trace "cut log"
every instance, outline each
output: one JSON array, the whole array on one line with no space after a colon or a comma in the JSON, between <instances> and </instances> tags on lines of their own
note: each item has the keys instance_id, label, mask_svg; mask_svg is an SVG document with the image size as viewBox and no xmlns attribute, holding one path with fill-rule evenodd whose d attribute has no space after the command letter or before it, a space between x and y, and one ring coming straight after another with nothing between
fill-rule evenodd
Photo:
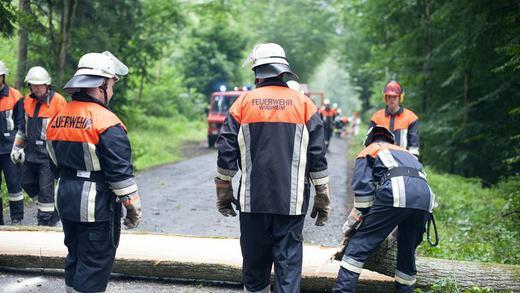
<instances>
[{"instance_id":1,"label":"cut log","mask_svg":"<svg viewBox=\"0 0 520 293\"><path fill-rule=\"evenodd\" d=\"M454 280L459 286L465 289L475 286L492 288L500 291L505 290L515 292L520 292L520 266L491 263L487 263L439 259L416 256L417 278L416 287L427 287L443 279L450 278ZM385 241L367 261L364 268L389 276L393 276L395 271L396 265L397 246L394 244L390 245Z\"/></svg>"},{"instance_id":2,"label":"cut log","mask_svg":"<svg viewBox=\"0 0 520 293\"><path fill-rule=\"evenodd\" d=\"M198 280L241 283L241 270L242 260L239 239L182 236L172 235L137 233L123 233L120 242L112 272L128 276ZM33 268L62 269L64 258L67 252L63 242L63 233L54 227L41 232L34 228L0 228L0 267L15 268ZM330 256L335 252L336 248L324 247L305 244L304 249L304 255L302 273L302 290L308 292L329 292L334 286L339 268L339 262L329 262ZM383 275L363 270L359 285L359 292L391 292L393 285L393 279ZM30 229L33 231L24 231L19 229Z\"/></svg>"}]
</instances>

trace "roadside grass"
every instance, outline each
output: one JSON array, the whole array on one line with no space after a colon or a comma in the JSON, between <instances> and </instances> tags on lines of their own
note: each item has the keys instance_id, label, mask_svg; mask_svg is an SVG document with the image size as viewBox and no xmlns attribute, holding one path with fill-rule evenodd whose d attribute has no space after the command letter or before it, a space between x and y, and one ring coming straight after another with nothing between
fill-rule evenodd
<instances>
[{"instance_id":1,"label":"roadside grass","mask_svg":"<svg viewBox=\"0 0 520 293\"><path fill-rule=\"evenodd\" d=\"M440 241L438 247L430 247L427 243L423 242L418 250L420 254L438 258L490 262L520 265L520 216L519 212L520 204L520 176L514 176L502 181L495 186L488 188L483 188L480 179L474 178L467 178L455 175L437 173L433 170L426 168L429 183L436 196L438 206L434 211L439 232Z\"/></svg>"},{"instance_id":2,"label":"roadside grass","mask_svg":"<svg viewBox=\"0 0 520 293\"><path fill-rule=\"evenodd\" d=\"M133 127L129 127L129 136L132 148L132 161L137 172L157 165L174 162L182 159L182 154L180 146L184 143L204 140L206 133L206 123L202 120L190 121L183 116L179 116L174 118L154 117L143 119L140 123Z\"/></svg>"},{"instance_id":3,"label":"roadside grass","mask_svg":"<svg viewBox=\"0 0 520 293\"><path fill-rule=\"evenodd\" d=\"M438 247L431 247L425 239L418 249L419 255L447 259L502 263L520 265L520 175L513 176L492 187L484 188L480 179L476 178L467 178L457 175L441 173L426 166L425 170L428 176L428 181L436 196L438 207L434 210L439 234L440 241ZM366 125L362 125L358 136L352 138L349 142L348 158L351 163L363 147L364 135L367 129ZM444 291L440 290L431 292L467 292L464 291ZM481 289L476 287L476 291L466 291L468 292L493 292L491 291L477 291Z\"/></svg>"}]
</instances>

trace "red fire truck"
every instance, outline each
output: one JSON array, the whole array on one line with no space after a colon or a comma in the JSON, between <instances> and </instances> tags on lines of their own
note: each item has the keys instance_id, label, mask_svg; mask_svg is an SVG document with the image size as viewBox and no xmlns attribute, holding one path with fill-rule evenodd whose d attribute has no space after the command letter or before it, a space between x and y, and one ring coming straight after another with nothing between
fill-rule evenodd
<instances>
[{"instance_id":1,"label":"red fire truck","mask_svg":"<svg viewBox=\"0 0 520 293\"><path fill-rule=\"evenodd\" d=\"M208 147L213 147L219 133L219 130L224 121L229 110L234 101L242 94L245 92L241 90L227 91L224 90L222 91L212 93L209 107L207 120L208 122Z\"/></svg>"}]
</instances>

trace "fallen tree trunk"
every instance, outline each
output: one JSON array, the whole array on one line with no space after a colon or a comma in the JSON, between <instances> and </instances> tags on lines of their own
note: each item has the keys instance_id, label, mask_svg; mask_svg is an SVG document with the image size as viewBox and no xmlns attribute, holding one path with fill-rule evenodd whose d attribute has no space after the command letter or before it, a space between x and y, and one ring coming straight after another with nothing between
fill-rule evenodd
<instances>
[{"instance_id":1,"label":"fallen tree trunk","mask_svg":"<svg viewBox=\"0 0 520 293\"><path fill-rule=\"evenodd\" d=\"M241 257L238 239L198 237L137 233L124 233L112 272L132 276L155 277L232 282L241 282ZM0 227L0 266L19 268L63 268L63 261L66 251L63 241L63 234L59 228L38 229L37 227L6 227ZM446 260L417 257L417 287L427 287L444 278L452 278L464 289L472 286L489 287L499 290L509 290L520 293L520 266ZM304 256L302 278L302 289L306 291L329 292L334 285L339 267L339 262L330 263L328 259L337 249L304 244ZM367 261L358 286L358 292L391 292L393 285L392 279L386 276L393 276L395 268L396 247L386 248L386 242ZM372 273L367 270L371 270L384 275Z\"/></svg>"},{"instance_id":2,"label":"fallen tree trunk","mask_svg":"<svg viewBox=\"0 0 520 293\"><path fill-rule=\"evenodd\" d=\"M126 276L164 278L241 283L241 275L242 258L238 239L134 233L123 233L121 239L112 271ZM0 268L26 268L63 269L63 262L67 252L63 242L63 232L59 232L56 228L48 228L43 231L39 231L35 228L21 227L0 228ZM334 248L311 245L304 245L304 255L301 287L303 292L330 292L335 283L339 265L338 261L332 263L328 260L335 250ZM392 278L367 271L361 274L358 293L390 292L393 287Z\"/></svg>"},{"instance_id":3,"label":"fallen tree trunk","mask_svg":"<svg viewBox=\"0 0 520 293\"><path fill-rule=\"evenodd\" d=\"M424 257L416 257L417 277L416 287L427 287L443 279L450 278L454 280L459 286L466 289L473 286L488 287L498 290L510 290L513 292L520 292L520 266L491 263L487 263L439 259ZM390 245L385 241L371 256L365 264L364 268L389 276L393 276L395 271L396 265L397 245L394 244Z\"/></svg>"}]
</instances>

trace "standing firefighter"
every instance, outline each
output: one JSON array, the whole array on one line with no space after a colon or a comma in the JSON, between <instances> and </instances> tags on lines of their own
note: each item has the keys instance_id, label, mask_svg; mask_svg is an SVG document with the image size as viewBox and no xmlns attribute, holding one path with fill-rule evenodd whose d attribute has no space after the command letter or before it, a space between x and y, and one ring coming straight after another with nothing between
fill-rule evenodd
<instances>
[{"instance_id":1,"label":"standing firefighter","mask_svg":"<svg viewBox=\"0 0 520 293\"><path fill-rule=\"evenodd\" d=\"M419 143L418 118L415 113L401 106L401 105L404 100L404 91L398 82L391 80L393 81L388 82L383 91L383 97L386 104L385 108L378 111L371 117L370 126L380 125L385 127L393 133L395 137L395 144L404 148L417 157L419 157Z\"/></svg>"},{"instance_id":2,"label":"standing firefighter","mask_svg":"<svg viewBox=\"0 0 520 293\"><path fill-rule=\"evenodd\" d=\"M67 292L105 292L119 240L121 216L121 202L126 208L126 217L123 223L129 228L134 228L139 224L141 217L140 201L131 163L131 149L125 126L107 106L113 95L113 87L119 76L128 74L128 68L109 52L84 54L79 61L77 70L74 76L64 87L65 91L72 94L72 101L52 119L49 125L47 147L59 174L59 181L56 205L62 220L68 254L65 261L65 280Z\"/></svg>"},{"instance_id":3,"label":"standing firefighter","mask_svg":"<svg viewBox=\"0 0 520 293\"><path fill-rule=\"evenodd\" d=\"M44 68L39 66L31 67L27 74L25 80L32 92L24 98L23 107L25 114L25 118L17 134L13 147L12 154L13 162L22 164L22 172L23 176L22 183L23 188L32 199L37 198L38 213L37 214L38 225L54 226L59 219L54 206L54 176L51 170L49 156L45 146L46 136L46 130L49 120L60 110L65 106L67 102L62 96L51 89L51 79L48 72ZM25 154L25 158L20 153Z\"/></svg>"},{"instance_id":4,"label":"standing firefighter","mask_svg":"<svg viewBox=\"0 0 520 293\"><path fill-rule=\"evenodd\" d=\"M357 281L365 262L369 256L392 231L395 227L399 228L398 240L397 265L395 273L395 287L397 293L412 292L416 280L415 249L421 243L426 224L434 205L435 197L426 180L426 176L422 171L422 166L416 158L407 150L394 144L394 135L383 126L375 126L370 129L365 142L366 148L357 156L352 182L352 186L355 194L354 205L354 210L344 226L345 235L350 238L341 262L341 266L336 285L333 292L355 292ZM360 217L364 219L358 229L352 235L352 231L357 225Z\"/></svg>"},{"instance_id":5,"label":"standing firefighter","mask_svg":"<svg viewBox=\"0 0 520 293\"><path fill-rule=\"evenodd\" d=\"M8 86L5 82L5 78L8 73L8 69L2 61L0 61L0 170L4 175L6 182L8 193L11 222L13 224L20 224L23 217L23 196L21 186L21 168L19 164L14 164L10 156L15 136L23 120L23 104L22 94L17 90ZM3 200L0 192L0 225L4 225L3 218ZM23 151L15 155L23 156Z\"/></svg>"},{"instance_id":6,"label":"standing firefighter","mask_svg":"<svg viewBox=\"0 0 520 293\"><path fill-rule=\"evenodd\" d=\"M309 205L310 189L309 179L313 182L316 192L311 217L317 217L316 225L321 226L327 221L329 210L328 174L323 137L323 127L317 108L309 98L287 86L284 80L297 78L290 68L282 47L273 43L256 45L250 57L257 88L242 95L233 105L220 131L220 135L217 141L218 155L218 171L215 180L217 188L217 205L219 212L226 216L236 216L232 203L240 210L241 247L243 258L243 280L245 292L270 292L270 273L274 261L275 279L275 292L299 292L302 261L302 233L305 215ZM242 173L238 194L238 201L234 198L231 180L240 167Z\"/></svg>"},{"instance_id":7,"label":"standing firefighter","mask_svg":"<svg viewBox=\"0 0 520 293\"><path fill-rule=\"evenodd\" d=\"M331 107L330 100L326 99L325 100L322 108L320 111L320 116L323 122L324 128L324 133L326 148L328 149L333 132L334 128L334 121L335 119L337 114L336 110Z\"/></svg>"}]
</instances>

